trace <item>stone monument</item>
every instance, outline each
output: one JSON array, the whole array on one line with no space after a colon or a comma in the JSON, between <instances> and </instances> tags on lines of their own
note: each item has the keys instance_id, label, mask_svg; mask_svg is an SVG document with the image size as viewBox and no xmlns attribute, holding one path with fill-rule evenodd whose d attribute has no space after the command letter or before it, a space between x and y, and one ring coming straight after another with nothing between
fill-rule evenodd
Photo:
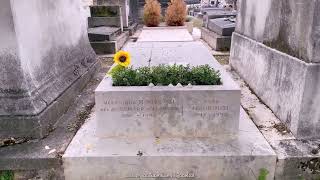
<instances>
[{"instance_id":1,"label":"stone monument","mask_svg":"<svg viewBox=\"0 0 320 180\"><path fill-rule=\"evenodd\" d=\"M95 91L96 104L95 109L91 117L77 133L63 156L64 174L66 180L81 179L108 179L116 180L139 179L161 179L174 180L179 179L204 180L257 179L263 171L267 180L271 180L274 176L276 157L273 151L256 127L240 108L240 88L213 57L208 49L200 41L160 42L137 41L127 43L123 49L131 53L133 67L175 63L180 64L187 63L192 66L207 64L215 69L220 71L223 84L211 86L181 86L138 86L116 87L112 86L111 78L105 77Z\"/></svg>"},{"instance_id":2,"label":"stone monument","mask_svg":"<svg viewBox=\"0 0 320 180\"><path fill-rule=\"evenodd\" d=\"M104 5L108 6L115 5L121 6L121 11L122 17L123 27L129 27L129 12L130 14L129 6L130 0L97 0L97 5Z\"/></svg>"},{"instance_id":3,"label":"stone monument","mask_svg":"<svg viewBox=\"0 0 320 180\"><path fill-rule=\"evenodd\" d=\"M237 71L264 103L270 107L276 115L283 121L296 137L304 139L320 137L320 113L319 109L320 103L320 28L320 1L305 1L295 0L285 1L265 0L261 1L247 0L239 1L236 29L232 39L230 63L232 67Z\"/></svg>"},{"instance_id":4,"label":"stone monument","mask_svg":"<svg viewBox=\"0 0 320 180\"><path fill-rule=\"evenodd\" d=\"M65 0L35 0L23 1L15 0L11 1L7 0L0 1L0 116L0 137L19 137L42 138L48 133L51 127L64 112L77 94L85 85L98 67L94 52L90 46L87 35L87 28L85 18L81 15L86 16L81 10L81 1Z\"/></svg>"}]
</instances>

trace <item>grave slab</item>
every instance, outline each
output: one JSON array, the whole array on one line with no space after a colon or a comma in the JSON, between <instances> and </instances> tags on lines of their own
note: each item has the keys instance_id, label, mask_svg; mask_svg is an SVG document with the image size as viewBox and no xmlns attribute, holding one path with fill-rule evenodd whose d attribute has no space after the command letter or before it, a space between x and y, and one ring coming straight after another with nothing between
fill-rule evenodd
<instances>
[{"instance_id":1,"label":"grave slab","mask_svg":"<svg viewBox=\"0 0 320 180\"><path fill-rule=\"evenodd\" d=\"M129 32L123 32L119 36L118 35L114 41L98 41L90 42L90 43L96 54L115 54L119 49L123 47L123 46L126 42L127 41L129 36Z\"/></svg>"},{"instance_id":2,"label":"grave slab","mask_svg":"<svg viewBox=\"0 0 320 180\"><path fill-rule=\"evenodd\" d=\"M210 19L208 23L208 29L218 34L218 35L225 36L231 36L235 29L236 23L228 18L218 18L216 19Z\"/></svg>"},{"instance_id":3,"label":"grave slab","mask_svg":"<svg viewBox=\"0 0 320 180\"><path fill-rule=\"evenodd\" d=\"M210 86L174 87L163 86L149 87L113 87L111 79L106 77L100 84L95 92L96 96L96 116L98 123L97 135L101 137L113 137L117 136L130 137L143 137L147 136L152 137L211 137L220 134L237 133L239 124L240 94L239 87L229 82L225 79L222 79L223 85Z\"/></svg>"},{"instance_id":4,"label":"grave slab","mask_svg":"<svg viewBox=\"0 0 320 180\"><path fill-rule=\"evenodd\" d=\"M208 27L208 23L210 19L222 18L235 17L236 17L237 13L236 11L220 10L210 10L212 11L207 11L203 17L203 19L204 27Z\"/></svg>"},{"instance_id":5,"label":"grave slab","mask_svg":"<svg viewBox=\"0 0 320 180\"><path fill-rule=\"evenodd\" d=\"M141 42L161 42L188 41L193 41L193 39L192 37L186 28L146 28L148 29L143 29L139 37L138 41Z\"/></svg>"},{"instance_id":6,"label":"grave slab","mask_svg":"<svg viewBox=\"0 0 320 180\"><path fill-rule=\"evenodd\" d=\"M96 136L97 124L95 113L87 123L80 129L63 156L64 171L66 180L85 179L110 179L114 180L147 178L156 180L161 177L170 180L178 179L179 178L209 180L215 179L226 180L240 179L255 180L263 171L268 172L266 179L269 180L273 179L276 157L272 149L243 110L241 110L240 117L240 130L238 135L234 135L208 138L157 138L153 137L135 138L103 138Z\"/></svg>"},{"instance_id":7,"label":"grave slab","mask_svg":"<svg viewBox=\"0 0 320 180\"><path fill-rule=\"evenodd\" d=\"M99 41L112 41L116 40L116 38L121 32L121 28L117 27L113 27L104 26L100 27L90 28L88 30L88 34L89 40L90 42Z\"/></svg>"},{"instance_id":8,"label":"grave slab","mask_svg":"<svg viewBox=\"0 0 320 180\"><path fill-rule=\"evenodd\" d=\"M105 26L116 27L122 27L122 22L120 17L119 16L117 17L88 17L88 27L92 28L95 27Z\"/></svg>"}]
</instances>

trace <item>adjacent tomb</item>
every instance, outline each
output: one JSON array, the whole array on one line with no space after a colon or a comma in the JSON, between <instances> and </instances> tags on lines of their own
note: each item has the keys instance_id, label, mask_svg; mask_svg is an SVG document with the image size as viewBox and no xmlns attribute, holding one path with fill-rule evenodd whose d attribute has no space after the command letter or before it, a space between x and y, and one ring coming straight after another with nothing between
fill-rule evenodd
<instances>
[{"instance_id":1,"label":"adjacent tomb","mask_svg":"<svg viewBox=\"0 0 320 180\"><path fill-rule=\"evenodd\" d=\"M320 63L319 19L320 5L320 1L300 1L296 0L288 1L277 1L268 0L261 2L256 1L242 0L239 5L239 12L237 20L236 31L233 35L230 61L233 68L242 76L252 89L273 111L287 126L297 138L305 139L310 138L319 138L320 124L319 104L320 100Z\"/></svg>"},{"instance_id":2,"label":"adjacent tomb","mask_svg":"<svg viewBox=\"0 0 320 180\"><path fill-rule=\"evenodd\" d=\"M208 27L202 27L201 30L201 37L204 41L208 43L210 47L211 47L215 50L221 51L225 51L230 49L231 41L231 36L234 31L235 27L235 19L233 18L217 18L215 19L209 19L206 25Z\"/></svg>"},{"instance_id":3,"label":"adjacent tomb","mask_svg":"<svg viewBox=\"0 0 320 180\"><path fill-rule=\"evenodd\" d=\"M63 0L30 1L6 1L0 1L0 65L0 137L18 137L41 138L45 136L56 122L57 119L63 114L79 91L84 87L98 66L96 62L95 54L90 46L87 35L87 27L83 12L79 9L81 1Z\"/></svg>"},{"instance_id":4,"label":"adjacent tomb","mask_svg":"<svg viewBox=\"0 0 320 180\"><path fill-rule=\"evenodd\" d=\"M129 35L129 31L123 31L124 29L122 14L122 10L121 6L115 5L110 6L104 5L100 5L96 6L90 6L91 17L88 17L88 27L89 25L88 34L91 45L97 54L112 54L117 52L124 44L128 39Z\"/></svg>"}]
</instances>

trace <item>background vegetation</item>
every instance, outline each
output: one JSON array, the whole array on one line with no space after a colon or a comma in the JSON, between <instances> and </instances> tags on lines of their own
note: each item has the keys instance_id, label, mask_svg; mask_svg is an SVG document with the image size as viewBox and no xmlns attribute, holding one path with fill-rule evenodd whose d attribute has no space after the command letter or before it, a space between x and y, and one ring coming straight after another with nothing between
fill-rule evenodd
<instances>
[{"instance_id":1,"label":"background vegetation","mask_svg":"<svg viewBox=\"0 0 320 180\"><path fill-rule=\"evenodd\" d=\"M146 0L146 4L144 6L144 13L143 17L144 23L146 26L153 27L158 26L160 22L161 14L161 7L160 3L156 0Z\"/></svg>"}]
</instances>

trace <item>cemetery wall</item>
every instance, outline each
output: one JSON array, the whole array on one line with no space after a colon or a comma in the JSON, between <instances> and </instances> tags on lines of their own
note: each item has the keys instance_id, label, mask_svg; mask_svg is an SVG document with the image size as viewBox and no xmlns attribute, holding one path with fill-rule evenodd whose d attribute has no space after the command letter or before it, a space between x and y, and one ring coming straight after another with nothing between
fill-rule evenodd
<instances>
[{"instance_id":1,"label":"cemetery wall","mask_svg":"<svg viewBox=\"0 0 320 180\"><path fill-rule=\"evenodd\" d=\"M236 32L237 32L285 53L298 58L306 62L320 62L320 31L319 27L320 23L319 17L320 13L320 1L287 0L265 0L261 1L251 0L239 0L239 12L237 18Z\"/></svg>"},{"instance_id":2,"label":"cemetery wall","mask_svg":"<svg viewBox=\"0 0 320 180\"><path fill-rule=\"evenodd\" d=\"M316 53L320 53L320 28L319 30L320 19L316 18L320 11L319 1L283 0L266 0L262 1L248 0L241 0L239 6L240 10L237 19L236 31L233 35L231 49L230 64L245 80L264 103L270 107L275 114L283 121L296 137L301 139L316 138L320 137L319 133L320 129L320 115L319 111L320 101L320 56Z\"/></svg>"}]
</instances>

